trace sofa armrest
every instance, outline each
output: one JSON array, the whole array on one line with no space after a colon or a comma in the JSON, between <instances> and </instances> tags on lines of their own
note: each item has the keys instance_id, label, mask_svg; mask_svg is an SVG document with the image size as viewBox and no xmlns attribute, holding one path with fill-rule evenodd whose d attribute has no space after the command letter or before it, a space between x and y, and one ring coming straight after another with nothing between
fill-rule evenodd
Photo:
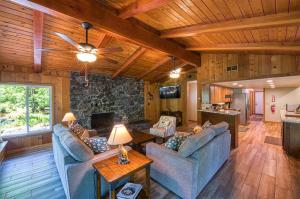
<instances>
[{"instance_id":1,"label":"sofa armrest","mask_svg":"<svg viewBox=\"0 0 300 199\"><path fill-rule=\"evenodd\" d=\"M159 124L159 121L157 124L156 122L153 126L153 128L157 128Z\"/></svg>"},{"instance_id":2,"label":"sofa armrest","mask_svg":"<svg viewBox=\"0 0 300 199\"><path fill-rule=\"evenodd\" d=\"M92 164L100 161L104 159L106 159L114 156L118 154L118 152L119 148L115 148L115 149L110 150L103 153L98 154L94 156L94 158L90 160L92 163ZM128 151L132 150L131 149L131 147L129 146L125 146L125 149ZM105 156L102 155L106 154L105 155Z\"/></svg>"}]
</instances>

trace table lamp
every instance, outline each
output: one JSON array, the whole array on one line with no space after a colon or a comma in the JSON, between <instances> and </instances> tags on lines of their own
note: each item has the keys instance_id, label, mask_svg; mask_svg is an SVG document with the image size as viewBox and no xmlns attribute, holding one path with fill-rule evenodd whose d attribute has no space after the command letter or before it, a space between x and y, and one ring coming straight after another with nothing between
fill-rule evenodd
<instances>
[{"instance_id":1,"label":"table lamp","mask_svg":"<svg viewBox=\"0 0 300 199\"><path fill-rule=\"evenodd\" d=\"M64 116L62 120L62 122L67 122L68 124L69 129L74 122L75 120L76 122L76 118L72 112L67 112Z\"/></svg>"},{"instance_id":2,"label":"table lamp","mask_svg":"<svg viewBox=\"0 0 300 199\"><path fill-rule=\"evenodd\" d=\"M127 151L124 147L123 144L129 143L132 139L131 135L129 133L126 128L123 124L117 124L119 125L115 125L112 130L110 136L108 140L108 144L111 145L119 145L119 149L118 162L120 164L127 164L130 162L128 158Z\"/></svg>"}]
</instances>

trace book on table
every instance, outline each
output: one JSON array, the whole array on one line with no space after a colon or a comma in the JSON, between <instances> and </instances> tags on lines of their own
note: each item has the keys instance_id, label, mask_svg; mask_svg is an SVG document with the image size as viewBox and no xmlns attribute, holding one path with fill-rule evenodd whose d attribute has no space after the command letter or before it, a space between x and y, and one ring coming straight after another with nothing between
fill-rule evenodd
<instances>
[{"instance_id":1,"label":"book on table","mask_svg":"<svg viewBox=\"0 0 300 199\"><path fill-rule=\"evenodd\" d=\"M130 183L126 183L120 191L118 192L117 197L119 199L135 199L138 195L141 189L142 189L142 185L140 184Z\"/></svg>"}]
</instances>

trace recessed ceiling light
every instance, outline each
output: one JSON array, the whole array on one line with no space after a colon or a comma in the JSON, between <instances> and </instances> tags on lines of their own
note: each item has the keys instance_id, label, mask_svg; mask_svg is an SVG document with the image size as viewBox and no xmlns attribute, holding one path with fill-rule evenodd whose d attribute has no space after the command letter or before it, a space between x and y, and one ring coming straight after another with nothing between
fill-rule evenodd
<instances>
[{"instance_id":1,"label":"recessed ceiling light","mask_svg":"<svg viewBox=\"0 0 300 199\"><path fill-rule=\"evenodd\" d=\"M241 84L237 85L240 87L243 87L243 85Z\"/></svg>"},{"instance_id":2,"label":"recessed ceiling light","mask_svg":"<svg viewBox=\"0 0 300 199\"><path fill-rule=\"evenodd\" d=\"M268 83L272 83L274 81L270 79L270 80L265 81Z\"/></svg>"},{"instance_id":3,"label":"recessed ceiling light","mask_svg":"<svg viewBox=\"0 0 300 199\"><path fill-rule=\"evenodd\" d=\"M238 84L239 83L235 82L231 85L235 86L238 85Z\"/></svg>"}]
</instances>

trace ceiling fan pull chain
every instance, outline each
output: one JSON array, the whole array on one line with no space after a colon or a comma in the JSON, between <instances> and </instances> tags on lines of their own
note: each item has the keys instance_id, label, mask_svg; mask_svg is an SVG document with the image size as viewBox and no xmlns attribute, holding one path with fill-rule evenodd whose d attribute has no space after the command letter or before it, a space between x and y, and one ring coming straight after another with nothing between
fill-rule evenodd
<instances>
[{"instance_id":1,"label":"ceiling fan pull chain","mask_svg":"<svg viewBox=\"0 0 300 199\"><path fill-rule=\"evenodd\" d=\"M86 29L86 44L88 44L88 29Z\"/></svg>"},{"instance_id":2,"label":"ceiling fan pull chain","mask_svg":"<svg viewBox=\"0 0 300 199\"><path fill-rule=\"evenodd\" d=\"M85 70L85 85L83 86L88 87L89 86L88 73L87 67L87 63L84 64Z\"/></svg>"}]
</instances>

